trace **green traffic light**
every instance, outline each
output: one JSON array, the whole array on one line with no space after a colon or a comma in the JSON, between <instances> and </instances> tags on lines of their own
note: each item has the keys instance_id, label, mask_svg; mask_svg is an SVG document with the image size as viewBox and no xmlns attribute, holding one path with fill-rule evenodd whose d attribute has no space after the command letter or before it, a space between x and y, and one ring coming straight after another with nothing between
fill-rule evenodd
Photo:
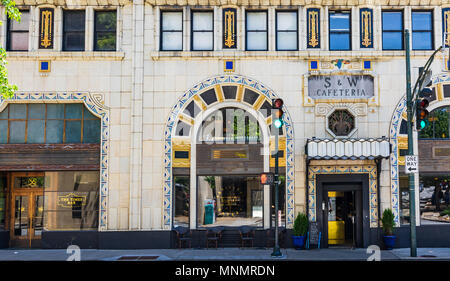
<instances>
[{"instance_id":1,"label":"green traffic light","mask_svg":"<svg viewBox=\"0 0 450 281\"><path fill-rule=\"evenodd\" d=\"M420 124L421 129L425 128L427 124L428 123L424 120L422 120L421 119Z\"/></svg>"},{"instance_id":2,"label":"green traffic light","mask_svg":"<svg viewBox=\"0 0 450 281\"><path fill-rule=\"evenodd\" d=\"M274 122L274 126L277 128L280 128L283 124L282 120L278 119L277 118Z\"/></svg>"}]
</instances>

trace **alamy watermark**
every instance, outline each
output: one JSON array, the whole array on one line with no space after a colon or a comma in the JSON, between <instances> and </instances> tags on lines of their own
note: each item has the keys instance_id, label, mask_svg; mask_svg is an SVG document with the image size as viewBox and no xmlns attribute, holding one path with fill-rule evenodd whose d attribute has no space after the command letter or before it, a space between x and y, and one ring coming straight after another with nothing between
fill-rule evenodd
<instances>
[{"instance_id":1,"label":"alamy watermark","mask_svg":"<svg viewBox=\"0 0 450 281\"><path fill-rule=\"evenodd\" d=\"M70 256L65 260L68 261L81 261L81 251L79 246L75 245L71 245L67 248L66 253Z\"/></svg>"}]
</instances>

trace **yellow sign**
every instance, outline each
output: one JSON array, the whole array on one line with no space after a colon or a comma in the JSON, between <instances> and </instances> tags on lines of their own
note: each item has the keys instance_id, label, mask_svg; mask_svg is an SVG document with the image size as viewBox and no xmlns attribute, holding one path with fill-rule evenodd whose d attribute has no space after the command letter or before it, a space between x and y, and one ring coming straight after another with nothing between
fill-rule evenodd
<instances>
[{"instance_id":1,"label":"yellow sign","mask_svg":"<svg viewBox=\"0 0 450 281\"><path fill-rule=\"evenodd\" d=\"M86 203L86 196L84 195L77 195L73 193L71 193L64 196L58 196L57 205L64 208L71 208L74 206L84 206Z\"/></svg>"}]
</instances>

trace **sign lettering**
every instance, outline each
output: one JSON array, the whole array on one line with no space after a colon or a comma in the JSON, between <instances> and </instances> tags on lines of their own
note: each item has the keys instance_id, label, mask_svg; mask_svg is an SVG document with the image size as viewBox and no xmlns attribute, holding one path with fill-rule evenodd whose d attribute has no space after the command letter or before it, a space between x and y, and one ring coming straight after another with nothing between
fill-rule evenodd
<instances>
[{"instance_id":1,"label":"sign lettering","mask_svg":"<svg viewBox=\"0 0 450 281\"><path fill-rule=\"evenodd\" d=\"M314 99L367 99L374 96L374 84L373 77L368 75L332 75L328 76L320 75L313 75L308 78L308 96Z\"/></svg>"}]
</instances>

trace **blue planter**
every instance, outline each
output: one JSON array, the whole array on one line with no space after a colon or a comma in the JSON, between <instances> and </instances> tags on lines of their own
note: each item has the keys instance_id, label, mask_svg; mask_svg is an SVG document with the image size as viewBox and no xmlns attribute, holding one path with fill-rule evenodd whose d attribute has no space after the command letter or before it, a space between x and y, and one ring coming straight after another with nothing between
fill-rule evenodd
<instances>
[{"instance_id":1,"label":"blue planter","mask_svg":"<svg viewBox=\"0 0 450 281\"><path fill-rule=\"evenodd\" d=\"M395 244L396 238L396 236L392 235L394 236L383 236L384 240L384 242L386 249L391 250L392 250Z\"/></svg>"},{"instance_id":2,"label":"blue planter","mask_svg":"<svg viewBox=\"0 0 450 281\"><path fill-rule=\"evenodd\" d=\"M294 247L297 249L302 249L304 245L305 237L306 236L292 236L293 240Z\"/></svg>"}]
</instances>

